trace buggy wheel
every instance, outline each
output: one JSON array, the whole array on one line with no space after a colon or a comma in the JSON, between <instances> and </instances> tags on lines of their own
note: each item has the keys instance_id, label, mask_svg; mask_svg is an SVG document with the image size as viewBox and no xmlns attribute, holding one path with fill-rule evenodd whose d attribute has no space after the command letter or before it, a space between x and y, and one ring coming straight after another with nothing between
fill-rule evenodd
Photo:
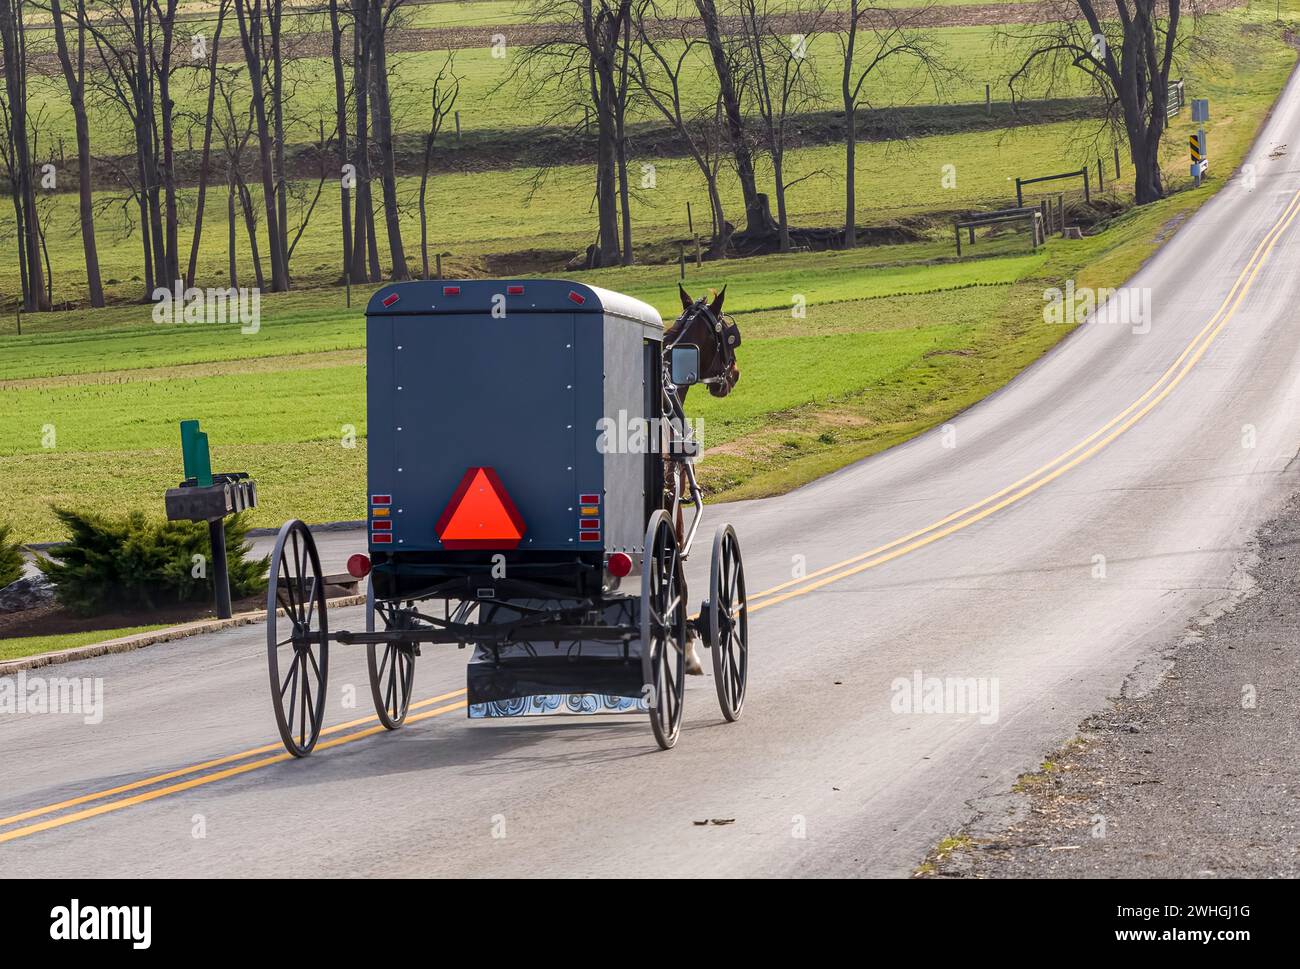
<instances>
[{"instance_id":1,"label":"buggy wheel","mask_svg":"<svg viewBox=\"0 0 1300 969\"><path fill-rule=\"evenodd\" d=\"M685 648L687 629L684 574L676 536L670 520L664 511L658 509L651 517L646 535L643 556L641 611L641 657L644 688L648 688L649 713L652 729L660 748L671 749L676 743L682 722L685 679Z\"/></svg>"},{"instance_id":2,"label":"buggy wheel","mask_svg":"<svg viewBox=\"0 0 1300 969\"><path fill-rule=\"evenodd\" d=\"M415 645L406 643L367 644L367 661L371 691L377 715L384 727L392 731L401 727L406 717L412 694L415 659ZM366 628L369 633L375 631L377 615L383 618L385 629L400 629L411 628L408 616L394 603L375 603L373 581L368 585L366 609Z\"/></svg>"},{"instance_id":3,"label":"buggy wheel","mask_svg":"<svg viewBox=\"0 0 1300 969\"><path fill-rule=\"evenodd\" d=\"M743 563L736 534L730 524L724 524L716 531L710 567L710 589L708 617L715 687L724 719L733 723L740 716L745 696L748 666L748 631Z\"/></svg>"},{"instance_id":4,"label":"buggy wheel","mask_svg":"<svg viewBox=\"0 0 1300 969\"><path fill-rule=\"evenodd\" d=\"M287 751L296 757L306 756L316 744L323 720L328 668L328 634L325 592L319 559L313 537L303 522L291 519L280 530L270 564L267 605L268 663L273 704L279 731Z\"/></svg>"}]
</instances>

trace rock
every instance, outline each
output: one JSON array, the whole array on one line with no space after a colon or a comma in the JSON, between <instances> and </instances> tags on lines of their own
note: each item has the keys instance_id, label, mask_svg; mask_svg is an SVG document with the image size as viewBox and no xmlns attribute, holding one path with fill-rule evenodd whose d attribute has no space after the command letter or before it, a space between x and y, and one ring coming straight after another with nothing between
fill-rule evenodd
<instances>
[{"instance_id":1,"label":"rock","mask_svg":"<svg viewBox=\"0 0 1300 969\"><path fill-rule=\"evenodd\" d=\"M39 573L21 578L0 590L0 613L11 613L27 610L52 602L54 598L54 587L45 575Z\"/></svg>"}]
</instances>

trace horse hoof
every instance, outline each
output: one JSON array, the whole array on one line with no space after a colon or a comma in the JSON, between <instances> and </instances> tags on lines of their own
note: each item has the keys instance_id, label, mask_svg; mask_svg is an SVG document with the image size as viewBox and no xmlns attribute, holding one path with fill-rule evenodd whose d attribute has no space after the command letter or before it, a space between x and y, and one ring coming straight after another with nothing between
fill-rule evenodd
<instances>
[{"instance_id":1,"label":"horse hoof","mask_svg":"<svg viewBox=\"0 0 1300 969\"><path fill-rule=\"evenodd\" d=\"M688 645L686 659L686 671L688 675L704 675L704 669L697 652L695 642L693 641Z\"/></svg>"}]
</instances>

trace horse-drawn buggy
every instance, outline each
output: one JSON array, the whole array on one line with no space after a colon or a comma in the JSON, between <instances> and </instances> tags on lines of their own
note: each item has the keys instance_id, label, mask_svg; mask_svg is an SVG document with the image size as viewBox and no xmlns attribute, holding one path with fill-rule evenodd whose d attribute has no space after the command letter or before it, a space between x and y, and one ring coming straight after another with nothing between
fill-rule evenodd
<instances>
[{"instance_id":1,"label":"horse-drawn buggy","mask_svg":"<svg viewBox=\"0 0 1300 969\"><path fill-rule=\"evenodd\" d=\"M697 382L723 397L739 378L734 356L740 333L722 311L722 298L692 300L682 292L683 314L666 332L655 309L627 296L566 281L404 282L380 289L367 307L368 555L353 555L348 572L368 581L365 631L330 631L321 565L310 530L296 519L281 528L271 562L267 627L270 682L279 732L290 754L305 756L321 734L331 644L365 644L371 689L379 720L389 729L401 727L411 702L415 661L423 645L445 643L471 649L465 698L470 718L570 713L647 712L659 746L672 748L681 728L687 664L697 640L710 651L717 697L728 722L740 716L748 677L748 636L744 571L736 533L725 523L714 533L706 599L692 616L684 569L701 522L702 500L693 465L699 445L681 406L686 390Z\"/></svg>"}]
</instances>

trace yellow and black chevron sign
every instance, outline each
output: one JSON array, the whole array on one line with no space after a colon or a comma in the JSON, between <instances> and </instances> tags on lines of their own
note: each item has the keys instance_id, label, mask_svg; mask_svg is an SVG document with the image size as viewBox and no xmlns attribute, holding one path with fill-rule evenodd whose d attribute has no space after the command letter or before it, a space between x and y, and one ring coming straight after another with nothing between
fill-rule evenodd
<instances>
[{"instance_id":1,"label":"yellow and black chevron sign","mask_svg":"<svg viewBox=\"0 0 1300 969\"><path fill-rule=\"evenodd\" d=\"M1204 154L1204 150L1198 135L1194 133L1189 138L1189 147L1191 162L1196 163L1202 161Z\"/></svg>"}]
</instances>

